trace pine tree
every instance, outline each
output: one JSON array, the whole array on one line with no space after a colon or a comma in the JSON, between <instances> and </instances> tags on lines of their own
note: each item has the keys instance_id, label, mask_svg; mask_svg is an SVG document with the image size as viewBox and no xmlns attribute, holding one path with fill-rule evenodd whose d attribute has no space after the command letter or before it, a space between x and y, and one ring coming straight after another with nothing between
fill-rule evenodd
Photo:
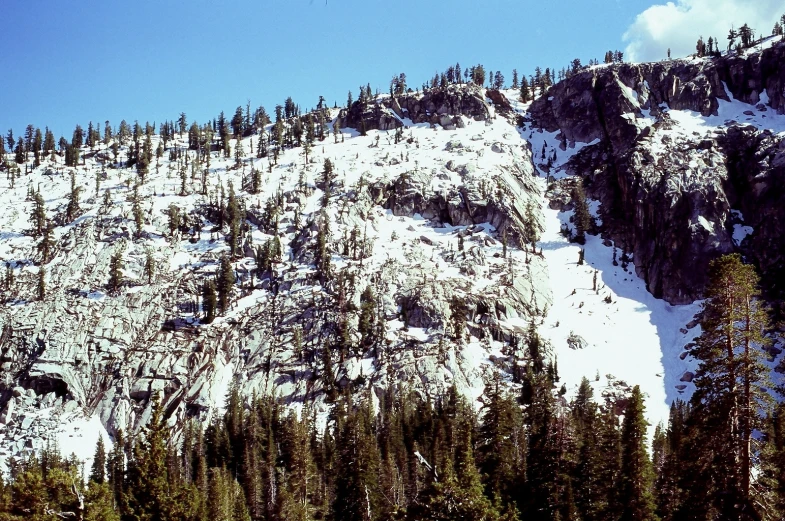
<instances>
[{"instance_id":1,"label":"pine tree","mask_svg":"<svg viewBox=\"0 0 785 521\"><path fill-rule=\"evenodd\" d=\"M120 288L123 283L122 266L122 252L118 251L111 256L109 264L109 280L107 286L108 292L114 295L118 293Z\"/></svg>"},{"instance_id":2,"label":"pine tree","mask_svg":"<svg viewBox=\"0 0 785 521\"><path fill-rule=\"evenodd\" d=\"M43 233L40 241L36 247L41 255L41 263L44 264L48 263L51 259L52 255L52 251L54 248L54 244L53 233L54 227L51 221L45 220L43 228Z\"/></svg>"},{"instance_id":3,"label":"pine tree","mask_svg":"<svg viewBox=\"0 0 785 521\"><path fill-rule=\"evenodd\" d=\"M378 479L380 460L378 449L372 428L373 424L373 411L367 399L356 409L351 407L340 431L336 433L336 443L338 450L335 497L333 503L333 518L345 521L371 521L383 518L382 505Z\"/></svg>"},{"instance_id":4,"label":"pine tree","mask_svg":"<svg viewBox=\"0 0 785 521\"><path fill-rule=\"evenodd\" d=\"M148 423L144 428L140 439L133 448L133 460L128 470L127 489L129 508L132 518L142 521L151 521L161 519L168 519L174 507L173 494L170 486L167 459L168 452L166 447L169 430L164 419L162 406L157 396L153 399L152 414Z\"/></svg>"},{"instance_id":5,"label":"pine tree","mask_svg":"<svg viewBox=\"0 0 785 521\"><path fill-rule=\"evenodd\" d=\"M127 497L125 484L126 480L126 447L124 434L122 428L115 434L114 445L108 457L106 466L107 482L111 491L112 503L117 511L124 515L127 511Z\"/></svg>"},{"instance_id":6,"label":"pine tree","mask_svg":"<svg viewBox=\"0 0 785 521\"><path fill-rule=\"evenodd\" d=\"M599 409L593 398L593 390L588 380L583 378L571 407L572 424L575 432L577 458L574 473L576 507L580 518L587 521L601 521L608 518L608 505L612 502L609 496L614 488L612 479L607 482L602 477L608 460L615 459L602 451L602 427ZM612 447L611 452L617 452Z\"/></svg>"},{"instance_id":7,"label":"pine tree","mask_svg":"<svg viewBox=\"0 0 785 521\"><path fill-rule=\"evenodd\" d=\"M297 418L294 412L290 413L282 427L282 458L285 462L286 475L285 486L281 489L279 511L283 519L294 521L309 521L314 519L315 507L312 502L313 497L318 489L318 484L315 465L312 459L311 450L310 428L307 418L307 410L303 410L302 419Z\"/></svg>"},{"instance_id":8,"label":"pine tree","mask_svg":"<svg viewBox=\"0 0 785 521\"><path fill-rule=\"evenodd\" d=\"M479 464L485 483L485 488L488 497L496 497L506 504L515 500L519 489L523 486L525 454L526 449L522 426L522 418L516 401L503 390L501 379L497 377L485 387L484 406L477 451Z\"/></svg>"},{"instance_id":9,"label":"pine tree","mask_svg":"<svg viewBox=\"0 0 785 521\"><path fill-rule=\"evenodd\" d=\"M329 278L331 270L331 255L329 250L330 222L330 218L325 209L323 209L320 215L320 225L317 231L315 255L316 268L322 281L326 281Z\"/></svg>"},{"instance_id":10,"label":"pine tree","mask_svg":"<svg viewBox=\"0 0 785 521\"><path fill-rule=\"evenodd\" d=\"M523 400L528 406L525 418L528 433L527 448L527 471L526 492L521 503L522 518L547 521L556 519L560 499L558 486L560 478L559 460L561 456L558 446L558 439L556 435L556 409L551 389L552 383L545 374L535 375L529 370L524 378L523 391Z\"/></svg>"},{"instance_id":11,"label":"pine tree","mask_svg":"<svg viewBox=\"0 0 785 521\"><path fill-rule=\"evenodd\" d=\"M175 232L180 228L180 212L179 207L174 204L170 204L168 211L168 226L170 234L170 237L174 238Z\"/></svg>"},{"instance_id":12,"label":"pine tree","mask_svg":"<svg viewBox=\"0 0 785 521\"><path fill-rule=\"evenodd\" d=\"M760 412L769 409L769 396L766 390L768 370L762 362L766 343L765 332L769 326L766 313L758 299L758 277L752 266L743 264L739 254L731 254L712 261L709 267L709 278L702 310L698 317L702 332L690 352L700 363L694 378L696 389L691 402L696 425L696 444L705 456L713 460L711 479L717 496L712 499L727 516L741 508L753 509L751 481L753 476L753 461L757 459L752 445L754 431L762 428Z\"/></svg>"},{"instance_id":13,"label":"pine tree","mask_svg":"<svg viewBox=\"0 0 785 521\"><path fill-rule=\"evenodd\" d=\"M209 474L207 503L208 507L207 512L208 518L212 521L251 521L247 510L244 492L242 488L226 468L210 468Z\"/></svg>"},{"instance_id":14,"label":"pine tree","mask_svg":"<svg viewBox=\"0 0 785 521\"><path fill-rule=\"evenodd\" d=\"M683 501L684 495L680 487L681 475L690 476L694 465L681 460L687 455L686 450L688 446L686 439L686 421L689 414L689 405L681 400L677 400L671 404L667 429L664 433L664 440L660 442L653 440L653 449L655 461L655 469L657 473L655 484L657 507L657 513L663 521L670 521L675 519ZM698 488L699 483L695 483L692 488ZM657 447L661 443L663 447Z\"/></svg>"},{"instance_id":15,"label":"pine tree","mask_svg":"<svg viewBox=\"0 0 785 521\"><path fill-rule=\"evenodd\" d=\"M38 301L44 301L46 294L46 285L45 281L46 273L45 268L41 267L38 272L38 280L37 289Z\"/></svg>"},{"instance_id":16,"label":"pine tree","mask_svg":"<svg viewBox=\"0 0 785 521\"><path fill-rule=\"evenodd\" d=\"M66 210L66 219L69 223L76 219L81 211L79 204L79 197L83 188L76 185L76 178L73 172L71 174L71 186L68 204Z\"/></svg>"},{"instance_id":17,"label":"pine tree","mask_svg":"<svg viewBox=\"0 0 785 521\"><path fill-rule=\"evenodd\" d=\"M766 443L761 455L762 465L762 471L759 477L759 483L764 487L765 493L760 502L768 506L771 517L778 519L785 515L785 405L779 403L775 408L774 412L767 419L764 429Z\"/></svg>"},{"instance_id":18,"label":"pine tree","mask_svg":"<svg viewBox=\"0 0 785 521\"><path fill-rule=\"evenodd\" d=\"M221 257L219 266L217 286L218 298L218 307L221 313L223 313L228 309L229 301L231 294L232 288L235 282L235 274L229 257L225 255Z\"/></svg>"},{"instance_id":19,"label":"pine tree","mask_svg":"<svg viewBox=\"0 0 785 521\"><path fill-rule=\"evenodd\" d=\"M229 243L230 253L231 258L236 258L238 254L241 229L241 214L238 202L233 188L233 184L229 181L229 190L226 210L228 215L229 225L229 232L227 235L227 239Z\"/></svg>"},{"instance_id":20,"label":"pine tree","mask_svg":"<svg viewBox=\"0 0 785 521\"><path fill-rule=\"evenodd\" d=\"M138 192L138 185L134 187L133 201L132 204L132 213L136 230L136 236L140 237L142 234L144 226L144 218L139 199Z\"/></svg>"},{"instance_id":21,"label":"pine tree","mask_svg":"<svg viewBox=\"0 0 785 521\"><path fill-rule=\"evenodd\" d=\"M621 489L620 494L623 507L621 521L656 521L655 508L653 493L653 473L647 449L646 436L647 423L644 416L645 409L640 388L636 385L633 389L626 408L621 438L622 450Z\"/></svg>"},{"instance_id":22,"label":"pine tree","mask_svg":"<svg viewBox=\"0 0 785 521\"><path fill-rule=\"evenodd\" d=\"M453 340L454 339L460 343L463 343L464 332L466 325L466 318L467 310L466 305L462 298L455 295L450 299L450 320Z\"/></svg>"},{"instance_id":23,"label":"pine tree","mask_svg":"<svg viewBox=\"0 0 785 521\"><path fill-rule=\"evenodd\" d=\"M327 208L329 205L331 194L331 184L333 180L334 176L333 172L334 168L332 163L328 157L324 160L322 180L323 187L322 208Z\"/></svg>"},{"instance_id":24,"label":"pine tree","mask_svg":"<svg viewBox=\"0 0 785 521\"><path fill-rule=\"evenodd\" d=\"M530 90L529 83L525 75L521 76L520 89L520 99L522 103L527 103L531 100L532 96Z\"/></svg>"},{"instance_id":25,"label":"pine tree","mask_svg":"<svg viewBox=\"0 0 785 521\"><path fill-rule=\"evenodd\" d=\"M147 279L148 284L152 284L153 279L155 274L155 260L151 250L146 250L145 256L144 275Z\"/></svg>"},{"instance_id":26,"label":"pine tree","mask_svg":"<svg viewBox=\"0 0 785 521\"><path fill-rule=\"evenodd\" d=\"M576 230L576 236L575 241L580 244L585 244L585 233L588 231L591 224L591 215L589 211L585 193L583 186L582 179L579 179L573 190L572 196L574 207L574 222Z\"/></svg>"},{"instance_id":27,"label":"pine tree","mask_svg":"<svg viewBox=\"0 0 785 521\"><path fill-rule=\"evenodd\" d=\"M103 437L99 435L95 451L89 479L92 482L96 484L103 484L105 481L105 474L107 462L105 447Z\"/></svg>"},{"instance_id":28,"label":"pine tree","mask_svg":"<svg viewBox=\"0 0 785 521\"><path fill-rule=\"evenodd\" d=\"M374 333L376 322L376 300L372 289L369 284L360 296L360 314L358 324L358 331L361 337L361 344L365 346L371 345L374 341Z\"/></svg>"},{"instance_id":29,"label":"pine tree","mask_svg":"<svg viewBox=\"0 0 785 521\"><path fill-rule=\"evenodd\" d=\"M443 412L446 422L441 426L445 433L447 444L441 448L447 452L442 456L434 456L433 461L437 472L428 478L429 482L408 511L405 519L414 521L427 520L441 520L445 521L459 519L482 521L496 521L499 517L496 507L484 494L480 475L475 462L472 448L474 424L469 405L453 388L446 399Z\"/></svg>"}]
</instances>

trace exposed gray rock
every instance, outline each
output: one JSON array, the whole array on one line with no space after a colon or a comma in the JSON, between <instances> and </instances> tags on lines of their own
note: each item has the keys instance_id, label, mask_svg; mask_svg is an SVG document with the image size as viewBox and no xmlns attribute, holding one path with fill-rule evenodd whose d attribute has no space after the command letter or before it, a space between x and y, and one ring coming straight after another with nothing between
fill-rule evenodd
<instances>
[{"instance_id":1,"label":"exposed gray rock","mask_svg":"<svg viewBox=\"0 0 785 521\"><path fill-rule=\"evenodd\" d=\"M571 332L567 339L567 343L569 348L575 350L585 349L588 345L587 341L579 335Z\"/></svg>"},{"instance_id":2,"label":"exposed gray rock","mask_svg":"<svg viewBox=\"0 0 785 521\"><path fill-rule=\"evenodd\" d=\"M728 96L756 105L765 89L772 109L785 114L782 86L785 73L785 44L779 44L743 59L734 55L711 60L678 60L645 64L624 64L594 68L575 75L556 85L532 104L531 115L535 125L560 134L569 142L598 143L581 151L569 164L571 172L584 176L588 194L601 201L603 232L622 250L632 254L637 272L646 282L651 293L672 303L687 303L701 297L710 260L736 248L731 237L731 208L743 209L746 224L767 231L743 243L753 254L766 278L783 280L782 262L785 258L775 223L785 222L780 199L780 172L785 159L778 151L780 138L729 122L726 133L675 138L665 133L673 124L660 106L697 111L706 116L717 113L718 100L729 100ZM640 124L645 110L656 121L652 126ZM771 279L766 285L771 288L778 284Z\"/></svg>"},{"instance_id":3,"label":"exposed gray rock","mask_svg":"<svg viewBox=\"0 0 785 521\"><path fill-rule=\"evenodd\" d=\"M489 120L490 116L490 108L484 97L484 89L473 85L450 85L450 86L431 89L423 93L410 93L392 98L386 97L364 103L356 102L340 116L342 127L371 130L371 129L390 130L403 126L402 119L409 118L414 124L423 123L438 124L446 128L464 128L462 116L479 121Z\"/></svg>"}]
</instances>

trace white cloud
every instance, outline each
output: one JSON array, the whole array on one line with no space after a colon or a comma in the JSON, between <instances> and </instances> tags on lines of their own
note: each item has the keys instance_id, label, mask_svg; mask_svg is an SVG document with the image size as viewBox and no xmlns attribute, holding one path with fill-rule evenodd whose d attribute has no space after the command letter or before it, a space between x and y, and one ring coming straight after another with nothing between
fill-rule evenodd
<instances>
[{"instance_id":1,"label":"white cloud","mask_svg":"<svg viewBox=\"0 0 785 521\"><path fill-rule=\"evenodd\" d=\"M661 60L667 56L667 48L671 49L672 57L682 57L695 52L695 45L700 35L707 41L710 36L719 39L721 48L727 48L727 36L731 26L737 28L745 23L755 30L755 35L770 35L775 22L785 13L785 3L781 0L678 0L661 5L653 5L638 15L633 23L623 35L623 40L628 43L625 52L625 60L638 62Z\"/></svg>"}]
</instances>

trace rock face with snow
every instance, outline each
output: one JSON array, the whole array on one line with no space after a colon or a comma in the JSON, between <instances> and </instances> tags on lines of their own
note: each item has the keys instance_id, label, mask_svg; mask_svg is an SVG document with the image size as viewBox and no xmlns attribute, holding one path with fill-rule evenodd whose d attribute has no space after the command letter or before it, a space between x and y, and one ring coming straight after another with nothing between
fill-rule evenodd
<instances>
[{"instance_id":1,"label":"rock face with snow","mask_svg":"<svg viewBox=\"0 0 785 521\"><path fill-rule=\"evenodd\" d=\"M4 292L0 315L0 361L3 371L0 393L0 445L15 453L40 447L53 424L80 411L97 416L111 434L120 429L133 432L147 421L153 396L160 395L172 425L182 425L186 417L209 418L223 404L230 385L237 385L245 395L272 393L294 407L308 400L322 416L332 396L342 388L381 390L398 383L437 396L453 385L475 399L494 371L512 372L521 359L509 346L521 343L527 322L540 318L552 303L543 258L526 243L532 232L542 227L541 194L529 151L510 122L500 118L495 126L471 125L467 114L486 116L488 107L478 88L450 89L440 98L435 91L405 111L416 119L433 109L450 118L445 127L408 127L400 144L384 131L326 140L313 148L311 160L305 163L299 149L284 150L271 168L267 159L247 157L238 169L233 160L212 156L205 198L201 180L188 179L185 195L172 174L182 166L162 158L137 188L144 223L138 231L133 219L135 169L99 162L100 151L74 171L77 187L94 194L95 177L107 173L97 197L81 197L82 216L55 228L53 258L44 264L27 227L31 206L26 187L40 185L49 216L62 213L70 186L70 172L57 157L17 181L0 210L0 229L14 231L0 239L0 256L13 272L15 284ZM231 182L245 216L230 307L209 325L200 321L203 282L215 278L219 258L228 252L228 223L220 227L214 203L228 197ZM330 277L315 268L319 232L329 227ZM121 255L125 283L116 294L108 292L111 258ZM366 290L372 292L372 338L361 332L360 315ZM268 270L259 268L259 252L277 240L282 249ZM251 167L265 172L261 194L244 191ZM328 158L334 166L328 207L324 207L323 163ZM45 267L46 297L39 301L36 287L41 267ZM169 227L169 206L177 206L181 225L173 232ZM150 278L144 268L150 256L157 265Z\"/></svg>"},{"instance_id":2,"label":"rock face with snow","mask_svg":"<svg viewBox=\"0 0 785 521\"><path fill-rule=\"evenodd\" d=\"M760 239L753 235L750 245L774 247L755 249L761 268L780 268L784 250L771 233L778 234L781 228L760 225L785 218L779 199L779 181L783 166L780 136L764 128L779 125L784 112L785 44L778 43L760 52L714 58L593 67L556 85L531 105L531 125L556 134L563 150L578 143L591 143L572 159L568 170L584 177L588 193L600 201L603 226L609 237L636 259L636 268L654 295L675 303L688 303L700 296L706 280L706 269L710 260L737 247L733 241L734 209L741 210L748 224L760 232Z\"/></svg>"},{"instance_id":3,"label":"rock face with snow","mask_svg":"<svg viewBox=\"0 0 785 521\"><path fill-rule=\"evenodd\" d=\"M434 88L422 93L410 92L400 96L383 98L377 102L357 102L341 114L341 121L344 126L353 128L370 130L375 129L388 130L404 126L403 120L407 119L416 124L427 123L440 126L447 129L462 128L465 124L460 115L478 121L485 121L491 118L492 112L485 98L485 89L472 85L451 85L443 88Z\"/></svg>"},{"instance_id":4,"label":"rock face with snow","mask_svg":"<svg viewBox=\"0 0 785 521\"><path fill-rule=\"evenodd\" d=\"M623 400L627 389L642 379L660 420L668 418L666 400L689 389L693 367L682 349L698 332L689 324L698 306L669 306L700 298L709 261L721 253L741 250L762 269L768 291L785 289L785 180L784 101L785 43L757 53L713 59L592 67L554 86L530 105L518 102L515 92L456 85L393 97L380 96L314 117L343 129L308 149L292 148L264 158L246 155L238 162L213 152L210 165L187 171L198 159L184 138L175 138L141 183L135 169L123 166L130 143L122 144L117 163L105 144L84 152L85 165L67 169L56 156L0 191L0 260L9 266L0 288L0 457L36 449L64 422L85 413L110 431L138 429L149 417L153 396L160 396L173 427L190 416L207 420L222 408L229 387L237 386L245 396L273 393L294 408L308 401L323 421L335 394L343 389L379 392L398 384L435 397L453 385L475 400L492 374L503 373L512 386L528 356L522 346L530 328L539 328L547 355L559 354L558 364L574 388L582 376L591 377L606 398ZM203 322L202 289L229 250L228 199L235 194L241 218L229 307L210 324ZM565 174L583 177L595 221L585 246L568 243L571 180ZM44 262L30 230L31 191L43 193L47 216L55 222L53 254ZM65 217L71 173L81 190L79 217L69 222ZM110 266L120 256L124 285L109 293ZM642 337L632 346L617 332L627 327ZM46 296L39 300L37 286L43 268ZM170 208L178 208L179 225L170 225ZM333 177L324 180L325 160L331 160ZM257 172L261 190L250 190Z\"/></svg>"}]
</instances>

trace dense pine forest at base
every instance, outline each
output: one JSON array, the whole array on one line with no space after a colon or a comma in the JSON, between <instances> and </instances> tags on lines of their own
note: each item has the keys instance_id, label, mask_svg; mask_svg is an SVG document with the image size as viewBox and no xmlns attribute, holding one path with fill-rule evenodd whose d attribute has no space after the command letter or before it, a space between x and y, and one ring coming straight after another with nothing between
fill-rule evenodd
<instances>
[{"instance_id":1,"label":"dense pine forest at base","mask_svg":"<svg viewBox=\"0 0 785 521\"><path fill-rule=\"evenodd\" d=\"M294 520L510 520L525 519L548 520L762 519L782 511L785 476L785 437L782 407L764 425L767 449L760 453L760 471L747 498L732 481L741 477L717 433L705 429L715 419L698 413L701 407L679 401L672 405L669 426L658 426L650 446L647 440L644 399L636 385L626 400L596 402L590 381L583 381L575 398L568 403L556 388L559 378L552 364L528 369L519 391L510 392L498 381L488 383L479 413L454 389L445 397L430 401L396 386L379 398L376 411L369 396L338 395L325 432L319 432L307 407L298 414L270 397L257 397L246 407L236 388L231 391L224 416L203 430L197 421L186 426L179 444L174 441L157 400L149 424L136 439L125 440L121 431L108 452L100 439L91 470L52 446L35 457L12 462L10 477L0 484L0 519L5 520Z\"/></svg>"}]
</instances>

